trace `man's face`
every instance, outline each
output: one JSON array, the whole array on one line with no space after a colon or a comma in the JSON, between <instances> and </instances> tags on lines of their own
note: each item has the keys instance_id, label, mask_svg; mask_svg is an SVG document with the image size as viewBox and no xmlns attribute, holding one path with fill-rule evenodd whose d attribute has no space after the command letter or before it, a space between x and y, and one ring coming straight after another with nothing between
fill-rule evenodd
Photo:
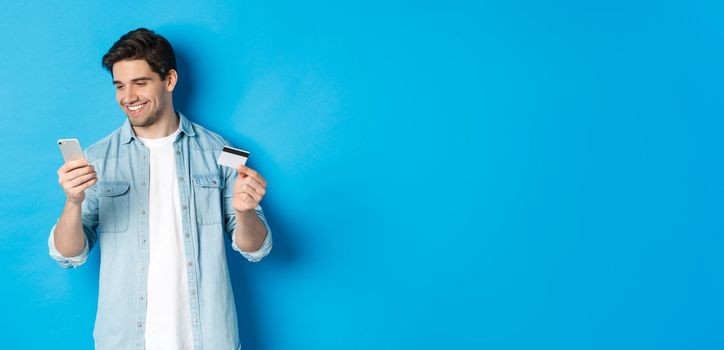
<instances>
[{"instance_id":1,"label":"man's face","mask_svg":"<svg viewBox=\"0 0 724 350\"><path fill-rule=\"evenodd\" d=\"M116 100L134 127L144 127L152 125L160 118L171 103L172 95L176 80L176 73L172 70L163 81L160 76L152 71L146 60L128 60L115 63L112 70L114 85L116 89Z\"/></svg>"}]
</instances>

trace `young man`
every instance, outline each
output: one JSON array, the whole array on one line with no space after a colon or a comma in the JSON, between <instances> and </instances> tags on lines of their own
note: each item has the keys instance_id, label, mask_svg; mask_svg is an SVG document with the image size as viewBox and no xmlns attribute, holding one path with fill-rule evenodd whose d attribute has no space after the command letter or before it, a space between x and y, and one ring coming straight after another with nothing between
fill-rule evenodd
<instances>
[{"instance_id":1,"label":"young man","mask_svg":"<svg viewBox=\"0 0 724 350\"><path fill-rule=\"evenodd\" d=\"M122 36L103 58L103 66L112 73L117 101L128 119L121 127L85 150L85 160L67 162L58 170L59 182L66 194L65 208L49 237L50 256L64 267L77 267L85 262L90 249L98 242L100 250L100 273L98 307L94 332L95 346L99 349L239 349L236 312L226 260L224 235L230 238L232 248L252 262L259 261L270 252L272 245L271 233L259 203L265 194L267 182L257 171L243 166L235 170L217 165L216 160L226 142L218 135L190 121L174 109L172 96L178 77L173 49L166 39L143 27Z\"/></svg>"}]
</instances>

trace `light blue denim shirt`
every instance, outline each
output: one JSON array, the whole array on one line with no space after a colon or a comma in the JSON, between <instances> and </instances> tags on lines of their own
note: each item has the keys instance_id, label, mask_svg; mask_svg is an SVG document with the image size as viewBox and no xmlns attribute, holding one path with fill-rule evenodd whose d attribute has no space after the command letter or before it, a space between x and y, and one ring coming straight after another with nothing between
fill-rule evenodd
<instances>
[{"instance_id":1,"label":"light blue denim shirt","mask_svg":"<svg viewBox=\"0 0 724 350\"><path fill-rule=\"evenodd\" d=\"M54 225L48 241L50 256L65 268L76 268L86 262L89 251L97 242L100 250L100 272L98 305L94 333L96 349L143 349L146 313L147 271L149 256L149 206L149 151L135 135L128 120L123 126L85 150L85 157L96 169L98 182L86 191L86 197L82 204L82 222L86 243L82 253L74 257L64 257L56 250L53 238ZM222 137L190 121L180 113L180 131L174 143L182 216L183 241L186 260L194 349L240 349L237 327L237 316L226 259L225 235L233 248L250 261L257 262L270 252L272 245L271 233L260 206L256 206L256 214L267 227L267 236L261 248L254 252L244 252L236 245L234 232L236 224L233 206L233 186L237 175L235 170L217 165L216 160L226 142Z\"/></svg>"}]
</instances>

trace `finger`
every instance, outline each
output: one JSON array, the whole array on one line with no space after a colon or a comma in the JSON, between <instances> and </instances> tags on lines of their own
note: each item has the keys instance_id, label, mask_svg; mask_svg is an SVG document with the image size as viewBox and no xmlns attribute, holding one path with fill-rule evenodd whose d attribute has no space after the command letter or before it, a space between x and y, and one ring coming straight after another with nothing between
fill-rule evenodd
<instances>
[{"instance_id":1,"label":"finger","mask_svg":"<svg viewBox=\"0 0 724 350\"><path fill-rule=\"evenodd\" d=\"M71 179L84 174L88 173L92 170L94 170L93 166L89 165L87 165L82 167L71 169L73 170L68 170L64 171L63 169L59 170L59 176L63 177L63 176L69 179Z\"/></svg>"},{"instance_id":2,"label":"finger","mask_svg":"<svg viewBox=\"0 0 724 350\"><path fill-rule=\"evenodd\" d=\"M81 176L87 175L92 173L95 174L95 169L91 166L90 165L80 168L78 168L68 173L66 173L64 177L65 181L71 181Z\"/></svg>"},{"instance_id":3,"label":"finger","mask_svg":"<svg viewBox=\"0 0 724 350\"><path fill-rule=\"evenodd\" d=\"M98 181L97 177L95 177L79 185L78 188L84 191L85 190L94 185Z\"/></svg>"},{"instance_id":4,"label":"finger","mask_svg":"<svg viewBox=\"0 0 724 350\"><path fill-rule=\"evenodd\" d=\"M258 205L257 204L260 200L261 199L257 197L258 195L247 193L245 193L248 198L249 198L249 202L254 206Z\"/></svg>"},{"instance_id":5,"label":"finger","mask_svg":"<svg viewBox=\"0 0 724 350\"><path fill-rule=\"evenodd\" d=\"M245 177L237 177L237 178L234 184L234 192L240 192L243 185L244 185L244 181ZM247 175L243 175L241 176L245 176Z\"/></svg>"},{"instance_id":6,"label":"finger","mask_svg":"<svg viewBox=\"0 0 724 350\"><path fill-rule=\"evenodd\" d=\"M242 203L250 208L257 206L253 198L249 195L245 193L241 193L243 194L237 194L236 197L235 201L238 201L235 203Z\"/></svg>"},{"instance_id":7,"label":"finger","mask_svg":"<svg viewBox=\"0 0 724 350\"><path fill-rule=\"evenodd\" d=\"M242 171L241 172L241 167L243 167L244 166L240 166L240 167L236 169L237 173L237 180L246 178L248 175Z\"/></svg>"},{"instance_id":8,"label":"finger","mask_svg":"<svg viewBox=\"0 0 724 350\"><path fill-rule=\"evenodd\" d=\"M63 168L63 172L68 172L81 167L88 165L88 163L86 159L82 158L76 160L70 161L64 164L61 168L62 170Z\"/></svg>"},{"instance_id":9,"label":"finger","mask_svg":"<svg viewBox=\"0 0 724 350\"><path fill-rule=\"evenodd\" d=\"M245 184L240 187L244 188L242 187L245 185L251 187L252 189L262 196L265 194L265 190L264 186L255 179L250 177L251 178L245 179L241 182Z\"/></svg>"},{"instance_id":10,"label":"finger","mask_svg":"<svg viewBox=\"0 0 724 350\"><path fill-rule=\"evenodd\" d=\"M68 181L67 185L69 189L71 189L79 186L83 184L92 179L96 178L96 174L97 173L94 172L87 174L75 178L75 179Z\"/></svg>"},{"instance_id":11,"label":"finger","mask_svg":"<svg viewBox=\"0 0 724 350\"><path fill-rule=\"evenodd\" d=\"M91 173L96 172L92 166L85 166L87 167L78 168L72 171L64 173L59 173L59 184L63 185L81 176Z\"/></svg>"},{"instance_id":12,"label":"finger","mask_svg":"<svg viewBox=\"0 0 724 350\"><path fill-rule=\"evenodd\" d=\"M239 174L243 173L254 178L260 183L266 186L266 180L262 177L260 173L253 169L244 165L241 165L238 170Z\"/></svg>"},{"instance_id":13,"label":"finger","mask_svg":"<svg viewBox=\"0 0 724 350\"><path fill-rule=\"evenodd\" d=\"M90 187L94 185L97 181L97 177L92 179L78 186L73 188L66 191L70 195L75 197L78 196L84 192Z\"/></svg>"},{"instance_id":14,"label":"finger","mask_svg":"<svg viewBox=\"0 0 724 350\"><path fill-rule=\"evenodd\" d=\"M237 193L241 196L242 196L246 195L250 197L256 202L260 201L261 199L261 195L259 194L254 190L250 187L245 187L245 188L238 192Z\"/></svg>"},{"instance_id":15,"label":"finger","mask_svg":"<svg viewBox=\"0 0 724 350\"><path fill-rule=\"evenodd\" d=\"M245 194L253 198L254 201L258 202L261 200L262 196L250 187L246 187L241 193Z\"/></svg>"}]
</instances>

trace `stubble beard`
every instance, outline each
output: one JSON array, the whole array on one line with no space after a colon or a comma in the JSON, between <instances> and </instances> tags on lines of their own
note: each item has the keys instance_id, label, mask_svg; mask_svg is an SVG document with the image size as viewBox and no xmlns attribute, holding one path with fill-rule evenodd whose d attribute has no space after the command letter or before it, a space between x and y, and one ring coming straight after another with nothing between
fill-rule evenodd
<instances>
[{"instance_id":1,"label":"stubble beard","mask_svg":"<svg viewBox=\"0 0 724 350\"><path fill-rule=\"evenodd\" d=\"M127 115L129 121L133 127L147 127L152 125L160 119L161 115L161 109L157 109L149 113L151 114L144 118L142 117L137 119L133 119Z\"/></svg>"}]
</instances>

